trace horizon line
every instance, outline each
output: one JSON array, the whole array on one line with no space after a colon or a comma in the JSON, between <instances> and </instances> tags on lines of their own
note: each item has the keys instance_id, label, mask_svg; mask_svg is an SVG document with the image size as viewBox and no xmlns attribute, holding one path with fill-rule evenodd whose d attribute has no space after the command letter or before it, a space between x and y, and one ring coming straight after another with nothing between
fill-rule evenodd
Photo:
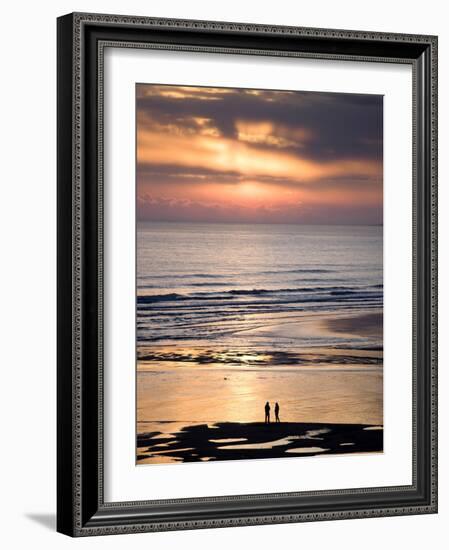
<instances>
[{"instance_id":1,"label":"horizon line","mask_svg":"<svg viewBox=\"0 0 449 550\"><path fill-rule=\"evenodd\" d=\"M158 223L181 224L187 224L198 225L202 224L217 225L276 225L321 226L350 226L383 227L384 223L338 223L306 222L273 222L241 221L209 221L211 220L203 221L181 220L157 220L137 219L136 217L136 223Z\"/></svg>"}]
</instances>

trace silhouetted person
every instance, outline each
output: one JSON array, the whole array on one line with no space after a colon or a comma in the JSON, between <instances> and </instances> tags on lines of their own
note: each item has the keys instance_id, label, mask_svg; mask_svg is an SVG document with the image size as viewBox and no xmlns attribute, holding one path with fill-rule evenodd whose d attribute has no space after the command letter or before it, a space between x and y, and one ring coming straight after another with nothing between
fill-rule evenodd
<instances>
[{"instance_id":1,"label":"silhouetted person","mask_svg":"<svg viewBox=\"0 0 449 550\"><path fill-rule=\"evenodd\" d=\"M268 400L265 405L265 422L266 424L270 423L270 406Z\"/></svg>"},{"instance_id":2,"label":"silhouetted person","mask_svg":"<svg viewBox=\"0 0 449 550\"><path fill-rule=\"evenodd\" d=\"M275 414L275 422L280 422L279 414L280 408L280 407L277 401L275 404L275 410L274 408Z\"/></svg>"}]
</instances>

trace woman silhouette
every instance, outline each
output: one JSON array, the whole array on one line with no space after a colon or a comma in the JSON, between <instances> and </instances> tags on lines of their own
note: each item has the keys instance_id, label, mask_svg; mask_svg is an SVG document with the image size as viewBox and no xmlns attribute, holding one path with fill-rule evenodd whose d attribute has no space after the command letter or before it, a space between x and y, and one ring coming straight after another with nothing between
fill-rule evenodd
<instances>
[{"instance_id":1,"label":"woman silhouette","mask_svg":"<svg viewBox=\"0 0 449 550\"><path fill-rule=\"evenodd\" d=\"M275 404L275 422L280 422L279 414L280 408L280 407L277 401Z\"/></svg>"}]
</instances>

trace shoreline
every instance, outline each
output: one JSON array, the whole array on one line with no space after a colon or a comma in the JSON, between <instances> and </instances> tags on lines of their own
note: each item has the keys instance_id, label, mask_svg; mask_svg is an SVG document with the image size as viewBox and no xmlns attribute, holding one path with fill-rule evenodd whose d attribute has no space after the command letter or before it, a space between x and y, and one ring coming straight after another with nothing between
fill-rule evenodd
<instances>
[{"instance_id":1,"label":"shoreline","mask_svg":"<svg viewBox=\"0 0 449 550\"><path fill-rule=\"evenodd\" d=\"M144 365L181 364L203 366L282 366L355 365L382 365L383 359L382 335L383 331L383 313L380 311L356 313L351 312L333 316L327 312L310 314L275 322L268 320L263 326L242 330L234 341L180 340L174 342L164 341L138 345L138 368ZM273 342L278 343L274 348Z\"/></svg>"}]
</instances>

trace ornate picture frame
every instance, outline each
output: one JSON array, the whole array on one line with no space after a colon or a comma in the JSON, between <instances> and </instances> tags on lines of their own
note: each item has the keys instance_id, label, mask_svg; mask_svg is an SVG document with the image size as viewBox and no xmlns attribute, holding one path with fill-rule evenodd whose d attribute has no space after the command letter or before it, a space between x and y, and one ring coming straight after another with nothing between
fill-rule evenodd
<instances>
[{"instance_id":1,"label":"ornate picture frame","mask_svg":"<svg viewBox=\"0 0 449 550\"><path fill-rule=\"evenodd\" d=\"M430 513L437 513L437 36L428 36L201 21L75 13L58 18L58 342L58 473L57 530L71 536L81 536L278 523ZM412 481L410 485L278 493L268 493L157 500L150 493L144 501L106 502L104 496L104 364L103 355L104 267L103 260L104 242L103 131L104 49L111 46L122 48L151 48L174 51L196 51L235 55L268 56L408 64L413 70L413 267L413 323L412 446Z\"/></svg>"}]
</instances>

